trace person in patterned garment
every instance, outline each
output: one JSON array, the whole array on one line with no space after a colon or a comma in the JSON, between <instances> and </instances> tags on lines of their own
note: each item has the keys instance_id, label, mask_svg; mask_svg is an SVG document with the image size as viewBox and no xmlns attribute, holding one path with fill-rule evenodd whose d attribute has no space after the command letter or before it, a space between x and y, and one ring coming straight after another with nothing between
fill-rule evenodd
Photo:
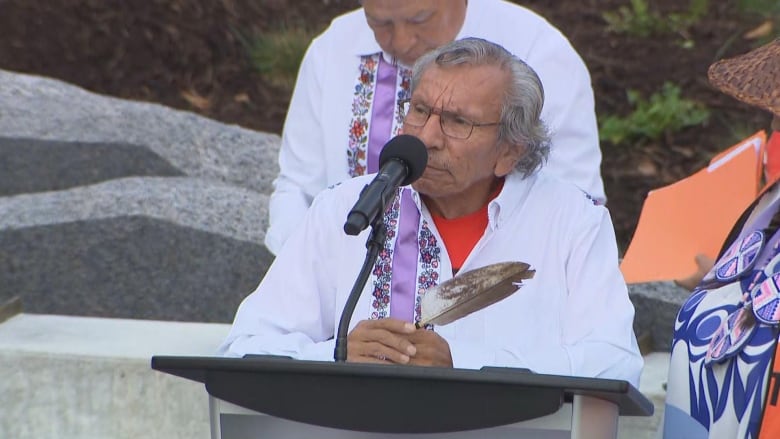
<instances>
[{"instance_id":1,"label":"person in patterned garment","mask_svg":"<svg viewBox=\"0 0 780 439\"><path fill-rule=\"evenodd\" d=\"M780 321L780 192L780 184L771 181L738 221L724 244L723 249L712 268L695 288L679 312L675 321L662 436L669 438L780 438L780 410L777 403L780 390L780 352L778 348L778 327ZM771 134L767 147L770 159L780 146L780 38L741 56L716 62L709 69L710 82L717 88L741 101L768 111L774 115Z\"/></svg>"},{"instance_id":2,"label":"person in patterned garment","mask_svg":"<svg viewBox=\"0 0 780 439\"><path fill-rule=\"evenodd\" d=\"M540 116L545 97L539 78L530 67L496 44L472 38L455 41L423 56L415 66L402 132L419 138L425 144L429 158L422 177L410 186L401 186L384 214L387 236L349 324L347 361L473 368L500 366L528 368L541 373L623 379L637 386L643 363L632 327L634 311L618 266L615 236L607 209L597 204L578 188L540 169L549 150L549 136ZM362 188L374 178L368 175L345 181L318 194L303 223L284 247L256 290L242 302L220 353L231 357L252 354L283 355L306 360L333 360L335 334L342 309L363 262L367 230L357 236L347 236L341 229ZM414 327L420 321L421 299L427 289L449 279L457 273L512 260L529 263L536 272L514 295L454 322L427 330Z\"/></svg>"},{"instance_id":3,"label":"person in patterned garment","mask_svg":"<svg viewBox=\"0 0 780 439\"><path fill-rule=\"evenodd\" d=\"M591 80L587 67L566 38L543 18L530 10L503 0L363 0L361 8L334 19L329 28L312 41L303 59L284 125L279 156L279 171L269 203L269 226L265 236L266 248L277 255L285 241L297 227L315 196L326 187L348 178L376 172L379 153L386 142L396 134L401 125L397 102L408 98L410 67L425 52L458 38L479 37L499 44L529 64L540 76L547 94L542 117L552 132L552 149L547 167L548 172L574 183L603 204L606 200L600 169L601 158Z\"/></svg>"}]
</instances>

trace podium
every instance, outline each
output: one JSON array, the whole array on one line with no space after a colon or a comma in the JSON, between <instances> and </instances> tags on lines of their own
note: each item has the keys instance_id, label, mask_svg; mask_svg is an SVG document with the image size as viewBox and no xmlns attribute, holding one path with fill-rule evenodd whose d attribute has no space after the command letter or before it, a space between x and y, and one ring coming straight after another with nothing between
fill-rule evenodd
<instances>
[{"instance_id":1,"label":"podium","mask_svg":"<svg viewBox=\"0 0 780 439\"><path fill-rule=\"evenodd\" d=\"M153 356L152 369L203 383L210 397L212 439L299 438L398 438L403 437L426 438L616 438L618 416L648 416L653 414L653 404L626 381L536 374L523 369L488 367L476 370L292 360L286 357L258 356L241 358Z\"/></svg>"}]
</instances>

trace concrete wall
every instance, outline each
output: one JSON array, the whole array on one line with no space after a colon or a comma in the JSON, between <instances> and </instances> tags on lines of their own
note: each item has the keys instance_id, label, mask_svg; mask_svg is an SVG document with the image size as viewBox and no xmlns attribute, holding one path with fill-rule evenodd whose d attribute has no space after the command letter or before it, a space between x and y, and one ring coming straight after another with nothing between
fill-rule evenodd
<instances>
[{"instance_id":1,"label":"concrete wall","mask_svg":"<svg viewBox=\"0 0 780 439\"><path fill-rule=\"evenodd\" d=\"M207 395L203 385L152 370L150 364L151 355L211 355L227 333L229 325L198 323L183 323L22 314L0 324L0 439L64 439L209 438L209 427Z\"/></svg>"}]
</instances>

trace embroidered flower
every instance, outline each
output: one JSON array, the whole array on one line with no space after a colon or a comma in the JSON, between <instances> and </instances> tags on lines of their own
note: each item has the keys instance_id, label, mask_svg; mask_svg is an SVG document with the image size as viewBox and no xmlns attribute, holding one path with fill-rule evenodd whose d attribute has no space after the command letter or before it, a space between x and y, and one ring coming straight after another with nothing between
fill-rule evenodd
<instances>
[{"instance_id":1,"label":"embroidered flower","mask_svg":"<svg viewBox=\"0 0 780 439\"><path fill-rule=\"evenodd\" d=\"M366 122L363 118L362 120L355 120L350 131L351 136L356 137L354 138L359 138L364 135L365 132Z\"/></svg>"},{"instance_id":2,"label":"embroidered flower","mask_svg":"<svg viewBox=\"0 0 780 439\"><path fill-rule=\"evenodd\" d=\"M384 247L380 252L372 272L374 276L372 309L377 310L370 315L372 319L384 318L389 316L390 293L392 288L392 267L395 242L398 232L401 200L403 192L408 189L399 188L393 201L385 213L384 221L387 227L387 235ZM423 220L419 226L418 236L419 251L414 306L414 319L419 322L421 311L421 295L431 287L437 285L440 275L439 271L441 250L435 237L429 227L427 221Z\"/></svg>"},{"instance_id":3,"label":"embroidered flower","mask_svg":"<svg viewBox=\"0 0 780 439\"><path fill-rule=\"evenodd\" d=\"M367 70L372 71L374 71L377 65L378 61L378 55L376 55L371 57L367 57L365 63Z\"/></svg>"},{"instance_id":4,"label":"embroidered flower","mask_svg":"<svg viewBox=\"0 0 780 439\"><path fill-rule=\"evenodd\" d=\"M397 100L400 101L410 99L410 93L411 71L410 69L401 68L399 72L400 80L397 95ZM403 123L403 117L397 105L394 120L394 126L392 132L393 136L397 135L399 130Z\"/></svg>"},{"instance_id":5,"label":"embroidered flower","mask_svg":"<svg viewBox=\"0 0 780 439\"><path fill-rule=\"evenodd\" d=\"M421 304L421 295L430 288L438 284L439 275L438 271L441 251L438 246L436 238L430 230L427 221L423 220L420 229L419 246L420 244L420 258L418 270L419 274L418 277L417 296L415 302L415 321L420 322Z\"/></svg>"},{"instance_id":6,"label":"embroidered flower","mask_svg":"<svg viewBox=\"0 0 780 439\"><path fill-rule=\"evenodd\" d=\"M392 258L393 254L395 230L397 227L400 210L400 196L396 196L393 202L386 211L384 220L386 225L392 224L394 227L387 227L387 232L384 247L378 254L376 263L372 271L374 278L372 308L378 310L370 316L373 319L385 318L389 316L389 310L390 294L392 274ZM400 190L396 193L400 194Z\"/></svg>"},{"instance_id":7,"label":"embroidered flower","mask_svg":"<svg viewBox=\"0 0 780 439\"><path fill-rule=\"evenodd\" d=\"M419 248L418 271L414 316L415 322L419 323L421 319L421 305L422 297L428 289L438 284L439 272L440 250L436 239L430 229L426 220L422 220L420 225L418 241ZM433 330L433 325L426 325L425 329Z\"/></svg>"},{"instance_id":8,"label":"embroidered flower","mask_svg":"<svg viewBox=\"0 0 780 439\"><path fill-rule=\"evenodd\" d=\"M355 88L352 109L353 116L349 126L349 134L347 156L349 174L352 178L366 173L366 150L368 142L368 133L369 122L367 117L374 95L375 81L379 55L361 57L358 79Z\"/></svg>"}]
</instances>

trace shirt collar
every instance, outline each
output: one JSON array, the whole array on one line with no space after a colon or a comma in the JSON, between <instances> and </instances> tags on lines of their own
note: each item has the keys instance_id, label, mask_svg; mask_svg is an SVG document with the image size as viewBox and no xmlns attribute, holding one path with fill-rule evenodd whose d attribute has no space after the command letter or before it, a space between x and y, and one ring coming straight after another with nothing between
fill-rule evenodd
<instances>
[{"instance_id":1,"label":"shirt collar","mask_svg":"<svg viewBox=\"0 0 780 439\"><path fill-rule=\"evenodd\" d=\"M496 198L489 202L488 207L488 227L492 229L496 229L517 209L526 201L531 188L537 177L538 171L529 177L523 177L521 173L514 171L506 176L503 188ZM430 215L421 203L420 194L410 186L407 188L412 191L412 197L417 207L421 212L425 212L428 217Z\"/></svg>"},{"instance_id":2,"label":"shirt collar","mask_svg":"<svg viewBox=\"0 0 780 439\"><path fill-rule=\"evenodd\" d=\"M514 171L506 176L503 189L496 198L491 201L488 206L488 213L489 227L492 229L497 229L504 223L507 218L525 202L538 173L525 177L518 171Z\"/></svg>"}]
</instances>

